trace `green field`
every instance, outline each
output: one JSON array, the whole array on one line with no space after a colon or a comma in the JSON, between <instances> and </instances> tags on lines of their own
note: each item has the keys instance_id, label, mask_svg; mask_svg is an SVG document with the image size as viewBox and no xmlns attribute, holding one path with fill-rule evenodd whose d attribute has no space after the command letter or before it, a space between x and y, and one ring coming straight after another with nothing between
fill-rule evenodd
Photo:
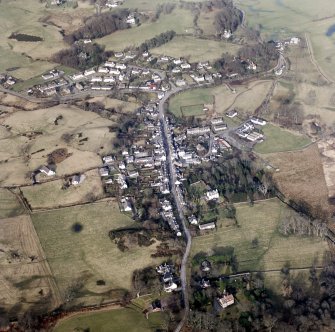
<instances>
[{"instance_id":1,"label":"green field","mask_svg":"<svg viewBox=\"0 0 335 332\"><path fill-rule=\"evenodd\" d=\"M145 317L144 314L132 308L126 308L124 309L116 309L103 312L83 314L77 315L71 318L65 319L58 324L54 329L53 332L64 332L81 331L85 330L93 332L129 332L149 332L164 327L164 317L162 313L156 313L150 314L148 321Z\"/></svg>"},{"instance_id":2,"label":"green field","mask_svg":"<svg viewBox=\"0 0 335 332\"><path fill-rule=\"evenodd\" d=\"M0 188L0 219L4 218L8 218L20 215L24 213L24 208L22 207L17 199L14 194L12 194L9 190Z\"/></svg>"},{"instance_id":3,"label":"green field","mask_svg":"<svg viewBox=\"0 0 335 332\"><path fill-rule=\"evenodd\" d=\"M306 136L294 133L276 126L271 125L267 124L262 130L264 132L265 138L263 142L256 145L255 147L255 151L262 154L280 152L286 151L297 150L301 149L305 146L310 143L310 139Z\"/></svg>"},{"instance_id":4,"label":"green field","mask_svg":"<svg viewBox=\"0 0 335 332\"><path fill-rule=\"evenodd\" d=\"M293 236L285 237L279 234L277 230L278 224L280 217L289 213L286 206L281 203L278 199L274 199L256 203L252 208L247 204L236 204L236 215L238 225L224 224L218 227L216 231L194 238L192 242L192 255L202 251L210 253L210 250L216 247L230 246L234 247L239 265L237 270L242 271L250 270L253 271L259 270L280 269L289 261L291 267L308 267L314 264L321 264L323 256L328 247L327 243L319 238L311 237L301 237ZM258 239L258 245L254 248L251 241L256 238Z\"/></svg>"},{"instance_id":5,"label":"green field","mask_svg":"<svg viewBox=\"0 0 335 332\"><path fill-rule=\"evenodd\" d=\"M247 22L250 26L261 28L262 35L267 39L271 38L290 37L294 35L299 35L303 37L306 32L310 35L311 40L316 59L324 71L334 79L335 75L334 63L335 61L335 49L333 46L335 39L335 34L329 37L325 35L330 26L334 24L334 4L333 0L326 0L322 1L322 5L316 1L312 1L298 0L294 1L286 0L239 0L236 4L246 12Z\"/></svg>"},{"instance_id":6,"label":"green field","mask_svg":"<svg viewBox=\"0 0 335 332\"><path fill-rule=\"evenodd\" d=\"M221 57L223 53L228 53L236 56L239 46L234 44L222 41L216 41L212 40L200 39L194 37L188 36L178 36L169 42L157 48L152 49L151 52L158 55L166 55L171 56L177 58L182 57L187 58L190 62L209 61L213 61Z\"/></svg>"},{"instance_id":7,"label":"green field","mask_svg":"<svg viewBox=\"0 0 335 332\"><path fill-rule=\"evenodd\" d=\"M167 15L161 15L159 19L155 22L146 22L137 27L116 32L112 34L96 40L100 44L105 46L107 50L121 51L128 47L133 47L138 46L145 41L153 37L169 30L174 30L177 34L192 33L193 31L193 17L191 11L178 9Z\"/></svg>"},{"instance_id":8,"label":"green field","mask_svg":"<svg viewBox=\"0 0 335 332\"><path fill-rule=\"evenodd\" d=\"M185 115L185 107L192 111L186 113L188 116L193 115L201 115L199 112L199 107L192 109L194 108L188 108L193 105L206 104L213 104L214 100L212 93L212 89L199 89L195 89L184 92L177 95L171 98L169 102L169 111L173 113L173 114L177 116L181 116ZM201 108L202 116L204 113ZM183 107L183 112L181 111Z\"/></svg>"},{"instance_id":9,"label":"green field","mask_svg":"<svg viewBox=\"0 0 335 332\"><path fill-rule=\"evenodd\" d=\"M155 245L148 247L137 247L122 253L108 236L110 230L124 227L137 226L129 216L120 212L117 204L108 202L85 205L32 214L32 219L48 261L60 291L64 295L69 286L77 282L83 283L83 287L78 295L86 303L96 303L103 299L108 299L110 289L130 289L133 270L145 267L161 261L150 258L150 254L155 251ZM77 232L73 232L73 226L76 222L82 227ZM101 279L106 282L106 286L97 286L96 281Z\"/></svg>"}]
</instances>

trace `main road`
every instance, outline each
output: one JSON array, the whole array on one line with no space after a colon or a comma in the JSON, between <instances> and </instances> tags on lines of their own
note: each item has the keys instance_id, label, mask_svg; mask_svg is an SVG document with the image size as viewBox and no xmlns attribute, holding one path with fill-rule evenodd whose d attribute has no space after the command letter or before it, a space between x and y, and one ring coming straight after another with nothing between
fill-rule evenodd
<instances>
[{"instance_id":1,"label":"main road","mask_svg":"<svg viewBox=\"0 0 335 332\"><path fill-rule=\"evenodd\" d=\"M177 193L176 188L176 184L177 178L176 171L174 163L174 156L170 130L165 118L164 106L165 104L171 96L183 90L182 88L176 88L175 86L171 86L171 90L167 91L164 97L160 100L159 105L159 115L162 131L164 146L166 154L167 165L169 177L170 187L171 193L174 199L176 207L186 240L186 246L184 254L182 260L180 273L184 304L184 314L182 319L175 330L175 332L179 332L182 328L186 322L189 310L189 298L187 280L187 263L191 248L192 238L186 223L186 219L183 210L183 206L180 197Z\"/></svg>"}]
</instances>

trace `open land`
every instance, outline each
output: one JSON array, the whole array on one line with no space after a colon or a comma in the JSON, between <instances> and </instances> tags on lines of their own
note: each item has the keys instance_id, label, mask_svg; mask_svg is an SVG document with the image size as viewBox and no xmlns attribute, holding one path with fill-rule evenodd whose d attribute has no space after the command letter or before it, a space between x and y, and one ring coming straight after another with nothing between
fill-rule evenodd
<instances>
[{"instance_id":1,"label":"open land","mask_svg":"<svg viewBox=\"0 0 335 332\"><path fill-rule=\"evenodd\" d=\"M8 0L0 2L0 72L13 68L11 74L20 79L28 79L39 75L55 66L49 59L55 53L66 46L63 41L63 35L59 32L63 29L66 32L73 30L81 24L83 18L93 14L92 8L81 7L74 10L70 8L46 8L46 4L42 2L31 0L20 0L16 1ZM19 41L7 38L13 33L22 33L42 38L44 40L35 42Z\"/></svg>"},{"instance_id":2,"label":"open land","mask_svg":"<svg viewBox=\"0 0 335 332\"><path fill-rule=\"evenodd\" d=\"M57 164L56 173L58 177L85 171L102 165L100 155L110 153L113 148L113 141L116 133L110 132L109 127L115 125L114 121L105 119L94 113L84 111L73 106L62 106L45 109L39 109L28 113L24 111L18 111L8 115L0 120L1 124L7 128L6 136L1 140L0 157L0 181L1 185L26 184L31 182L30 177L31 173L42 165L47 164L48 154L59 148L68 149L68 158ZM126 103L118 102L116 106L124 105ZM127 103L125 108L131 107Z\"/></svg>"},{"instance_id":3,"label":"open land","mask_svg":"<svg viewBox=\"0 0 335 332\"><path fill-rule=\"evenodd\" d=\"M244 116L252 115L256 109L260 106L263 100L266 96L272 83L271 81L255 81L243 85L235 86L231 89L226 85L210 88L202 88L189 90L181 93L171 98L169 105L169 110L177 116L182 116L181 108L192 105L203 104L208 104L215 103L215 111L218 115L222 114L231 108L235 108ZM232 89L236 89L233 94Z\"/></svg>"},{"instance_id":4,"label":"open land","mask_svg":"<svg viewBox=\"0 0 335 332\"><path fill-rule=\"evenodd\" d=\"M190 36L177 36L169 42L157 48L152 49L151 52L152 54L161 55L165 55L173 57L178 58L182 57L187 59L191 62L214 61L222 56L223 53L228 53L232 55L236 55L238 50L240 46L230 43L222 41L218 41L202 39L197 38Z\"/></svg>"},{"instance_id":5,"label":"open land","mask_svg":"<svg viewBox=\"0 0 335 332\"><path fill-rule=\"evenodd\" d=\"M0 300L2 307L14 317L23 312L29 308L33 308L37 310L53 309L61 303L57 287L55 283L47 261L32 223L30 217L25 215L0 220Z\"/></svg>"},{"instance_id":6,"label":"open land","mask_svg":"<svg viewBox=\"0 0 335 332\"><path fill-rule=\"evenodd\" d=\"M327 242L317 238L313 238L292 236L284 237L278 233L278 224L280 220L287 212L287 207L277 199L265 200L267 201L256 202L252 208L249 204L242 203L236 205L236 211L237 225L219 226L216 231L194 238L192 246L192 254L202 251L210 253L210 250L216 247L222 247L229 246L234 247L234 252L237 257L239 271L245 271L249 270L254 271L260 270L281 269L288 261L291 267L306 267L322 263L323 256L328 247ZM256 238L259 240L257 248L252 246L252 240ZM299 249L299 255L296 254Z\"/></svg>"},{"instance_id":7,"label":"open land","mask_svg":"<svg viewBox=\"0 0 335 332\"><path fill-rule=\"evenodd\" d=\"M132 307L128 308L120 309L114 309L102 312L85 314L79 314L61 321L56 326L52 332L69 332L73 331L77 328L88 329L91 331L97 331L106 332L110 331L121 332L125 331L138 332L149 332L163 327L163 313L151 313L148 320L143 316L145 315Z\"/></svg>"},{"instance_id":8,"label":"open land","mask_svg":"<svg viewBox=\"0 0 335 332\"><path fill-rule=\"evenodd\" d=\"M20 215L24 213L24 210L20 203L17 199L15 195L13 193L6 189L0 188L0 219L3 218L7 218L14 217Z\"/></svg>"},{"instance_id":9,"label":"open land","mask_svg":"<svg viewBox=\"0 0 335 332\"><path fill-rule=\"evenodd\" d=\"M159 263L159 260L149 257L155 251L156 243L148 247L135 248L125 252L121 252L109 237L108 231L122 227L137 227L129 216L120 212L117 204L111 201L92 204L32 214L32 219L56 281L63 296L73 283L79 282L83 285L78 296L83 301L88 304L110 299L113 295L108 292L112 290L123 289L130 289L132 273L135 269L139 269L152 264ZM97 286L96 281L101 279L106 282L106 286ZM79 230L76 232L71 229L75 223L79 224Z\"/></svg>"},{"instance_id":10,"label":"open land","mask_svg":"<svg viewBox=\"0 0 335 332\"><path fill-rule=\"evenodd\" d=\"M306 136L290 131L281 128L273 125L268 124L262 128L265 137L264 141L256 145L255 151L262 154L280 152L286 151L297 150L301 149L310 143L310 139Z\"/></svg>"},{"instance_id":11,"label":"open land","mask_svg":"<svg viewBox=\"0 0 335 332\"><path fill-rule=\"evenodd\" d=\"M81 174L85 176L85 178L83 182L76 186L72 185L67 188L64 188L64 180L57 180L39 184L39 185L25 187L21 187L21 190L24 196L33 210L35 209L52 208L77 204L86 203L100 198L104 196L104 192L102 186L101 179L97 169L92 170ZM49 198L52 197L52 200Z\"/></svg>"},{"instance_id":12,"label":"open land","mask_svg":"<svg viewBox=\"0 0 335 332\"><path fill-rule=\"evenodd\" d=\"M156 22L146 22L137 27L116 32L112 34L96 40L97 43L105 46L107 50L121 51L128 47L138 46L145 41L154 37L159 34L173 29L177 34L192 33L193 31L193 17L191 11L185 10L175 10L170 14L164 15L163 13Z\"/></svg>"},{"instance_id":13,"label":"open land","mask_svg":"<svg viewBox=\"0 0 335 332\"><path fill-rule=\"evenodd\" d=\"M335 34L327 35L327 31L334 23L334 19L333 2L332 0L324 0L321 7L318 2L299 0L293 2L286 0L279 1L273 0L251 0L243 1L237 1L238 6L246 12L247 19L247 23L253 27L260 26L262 35L268 39L276 39L279 37L287 37L293 34L303 35L306 31L310 37L316 60L324 71L333 79L335 78L334 62L335 60L335 50L333 46L335 38Z\"/></svg>"},{"instance_id":14,"label":"open land","mask_svg":"<svg viewBox=\"0 0 335 332\"><path fill-rule=\"evenodd\" d=\"M271 154L267 154L265 158L277 170L273 175L274 179L278 186L280 191L289 199L297 201L305 201L315 209L330 212L334 209L329 205L328 198L328 191L319 150L316 144L314 144L301 151L286 152Z\"/></svg>"}]
</instances>

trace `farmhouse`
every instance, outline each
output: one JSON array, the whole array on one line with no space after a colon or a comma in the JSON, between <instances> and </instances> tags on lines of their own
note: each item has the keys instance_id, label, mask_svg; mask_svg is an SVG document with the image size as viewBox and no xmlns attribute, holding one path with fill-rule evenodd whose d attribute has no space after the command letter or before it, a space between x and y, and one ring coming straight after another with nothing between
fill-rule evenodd
<instances>
[{"instance_id":1,"label":"farmhouse","mask_svg":"<svg viewBox=\"0 0 335 332\"><path fill-rule=\"evenodd\" d=\"M221 308L224 309L233 304L234 304L234 299L233 295L224 295L223 297L219 298L217 298L217 300Z\"/></svg>"},{"instance_id":2,"label":"farmhouse","mask_svg":"<svg viewBox=\"0 0 335 332\"><path fill-rule=\"evenodd\" d=\"M85 175L79 175L81 174L73 176L71 180L71 184L75 186L80 184L81 183L85 180Z\"/></svg>"},{"instance_id":3,"label":"farmhouse","mask_svg":"<svg viewBox=\"0 0 335 332\"><path fill-rule=\"evenodd\" d=\"M227 112L226 115L226 116L230 118L234 118L238 114L236 110L231 110Z\"/></svg>"},{"instance_id":4,"label":"farmhouse","mask_svg":"<svg viewBox=\"0 0 335 332\"><path fill-rule=\"evenodd\" d=\"M46 166L43 166L38 170L42 173L46 174L48 176L52 176L56 174L55 172L50 169Z\"/></svg>"},{"instance_id":5,"label":"farmhouse","mask_svg":"<svg viewBox=\"0 0 335 332\"><path fill-rule=\"evenodd\" d=\"M214 222L210 222L210 223L203 224L199 224L199 230L206 230L215 229L216 227Z\"/></svg>"}]
</instances>

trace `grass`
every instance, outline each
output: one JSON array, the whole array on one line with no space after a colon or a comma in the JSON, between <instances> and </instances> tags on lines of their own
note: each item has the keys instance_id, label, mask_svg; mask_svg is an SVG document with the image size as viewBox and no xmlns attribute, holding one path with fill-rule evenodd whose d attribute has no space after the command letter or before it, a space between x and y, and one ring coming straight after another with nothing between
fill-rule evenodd
<instances>
[{"instance_id":1,"label":"grass","mask_svg":"<svg viewBox=\"0 0 335 332\"><path fill-rule=\"evenodd\" d=\"M150 256L155 250L155 245L132 249L122 253L108 235L109 230L125 227L136 226L132 219L125 214L121 213L116 203L106 202L86 205L32 214L32 219L51 268L62 294L66 292L67 288L74 282L79 281L83 283L83 287L79 295L85 302L89 301L96 303L103 298L108 298L108 292L113 289L130 289L133 270L153 264L160 261L151 258ZM106 286L97 286L95 281L102 279L106 282ZM72 228L75 223L82 225L78 232L74 232Z\"/></svg>"},{"instance_id":2,"label":"grass","mask_svg":"<svg viewBox=\"0 0 335 332\"><path fill-rule=\"evenodd\" d=\"M223 53L228 53L236 56L239 46L228 42L200 39L190 36L178 36L169 42L157 48L152 49L151 52L158 55L166 55L171 56L176 58L183 57L188 58L190 62L209 61L213 61L221 57Z\"/></svg>"},{"instance_id":3,"label":"grass","mask_svg":"<svg viewBox=\"0 0 335 332\"><path fill-rule=\"evenodd\" d=\"M212 89L204 89L198 88L200 89L195 89L184 92L177 95L171 98L169 104L169 109L173 114L177 116L181 116L185 115L185 107L188 107L192 105L196 105L213 104L213 100ZM199 111L197 106L197 109L189 108L192 112L187 112L187 115L198 115ZM192 114L195 109L197 114ZM204 113L202 110L202 116Z\"/></svg>"},{"instance_id":4,"label":"grass","mask_svg":"<svg viewBox=\"0 0 335 332\"><path fill-rule=\"evenodd\" d=\"M164 317L162 313L150 313L148 321L142 313L132 308L125 308L123 309L116 309L102 312L82 314L63 320L54 328L53 332L71 332L80 328L80 329L92 331L107 332L111 331L116 332L121 332L125 331L134 332L145 332L154 331L163 327L164 325Z\"/></svg>"},{"instance_id":5,"label":"grass","mask_svg":"<svg viewBox=\"0 0 335 332\"><path fill-rule=\"evenodd\" d=\"M167 15L162 14L156 22L146 22L137 27L116 32L112 34L96 40L100 44L105 46L107 50L121 51L128 47L138 46L145 41L154 37L155 36L172 29L178 34L191 33L193 32L193 17L190 11L178 9Z\"/></svg>"},{"instance_id":6,"label":"grass","mask_svg":"<svg viewBox=\"0 0 335 332\"><path fill-rule=\"evenodd\" d=\"M214 248L220 246L233 246L239 263L238 271L244 271L249 270L253 271L258 270L281 269L286 262L290 263L291 267L307 267L322 261L323 255L328 248L327 243L319 238L298 237L294 236L285 237L280 235L277 230L279 221L282 216L288 212L286 206L281 203L278 199L274 199L256 203L252 208L247 204L236 204L237 216L238 225L228 225L222 224L217 230L201 236L194 238L192 242L192 256L201 251L210 252ZM251 241L256 238L258 239L258 246L254 248Z\"/></svg>"},{"instance_id":7,"label":"grass","mask_svg":"<svg viewBox=\"0 0 335 332\"><path fill-rule=\"evenodd\" d=\"M0 219L14 217L24 213L24 209L21 205L17 199L14 194L12 194L9 190L0 188Z\"/></svg>"},{"instance_id":8,"label":"grass","mask_svg":"<svg viewBox=\"0 0 335 332\"><path fill-rule=\"evenodd\" d=\"M297 150L301 149L305 146L310 143L310 139L303 135L298 134L281 128L273 125L267 125L261 130L264 132L265 138L263 142L256 145L255 151L262 154L280 152L286 151Z\"/></svg>"}]
</instances>

